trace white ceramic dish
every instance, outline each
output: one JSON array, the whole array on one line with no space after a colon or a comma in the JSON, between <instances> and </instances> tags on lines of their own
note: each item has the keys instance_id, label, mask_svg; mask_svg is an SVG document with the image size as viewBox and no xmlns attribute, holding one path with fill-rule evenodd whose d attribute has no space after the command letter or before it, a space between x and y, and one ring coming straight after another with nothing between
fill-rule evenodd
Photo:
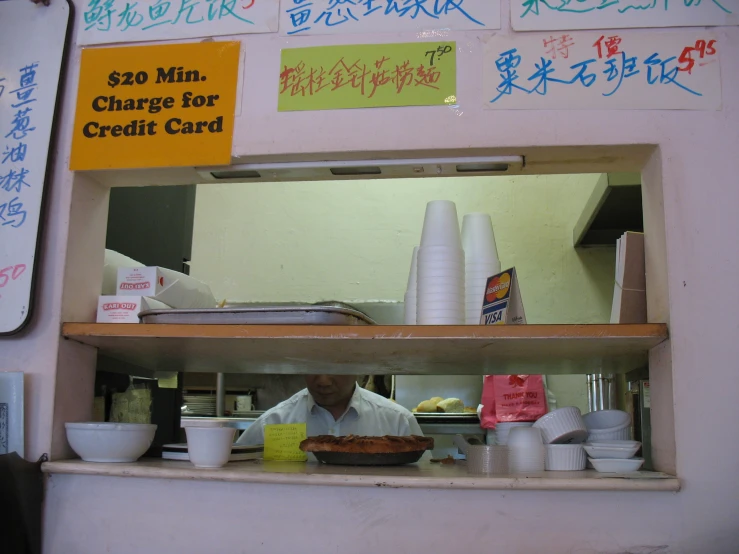
<instances>
[{"instance_id":1,"label":"white ceramic dish","mask_svg":"<svg viewBox=\"0 0 739 554\"><path fill-rule=\"evenodd\" d=\"M65 423L67 438L72 448L84 461L93 462L133 462L146 452L153 441L157 426L152 424L108 423Z\"/></svg>"},{"instance_id":2,"label":"white ceramic dish","mask_svg":"<svg viewBox=\"0 0 739 554\"><path fill-rule=\"evenodd\" d=\"M236 429L224 427L194 427L190 426L185 428L186 432L189 460L198 468L219 468L228 463L234 440Z\"/></svg>"},{"instance_id":3,"label":"white ceramic dish","mask_svg":"<svg viewBox=\"0 0 739 554\"><path fill-rule=\"evenodd\" d=\"M593 466L596 471L606 473L629 473L638 471L644 463L644 458L616 459L597 459L589 458L588 460Z\"/></svg>"},{"instance_id":4,"label":"white ceramic dish","mask_svg":"<svg viewBox=\"0 0 739 554\"><path fill-rule=\"evenodd\" d=\"M635 441L608 441L605 443L584 443L583 446L589 457L595 459L627 459L631 458L636 454L642 444ZM626 443L619 446L618 443Z\"/></svg>"},{"instance_id":5,"label":"white ceramic dish","mask_svg":"<svg viewBox=\"0 0 739 554\"><path fill-rule=\"evenodd\" d=\"M577 471L585 469L586 463L586 455L581 444L551 444L545 446L546 450L545 469L549 471Z\"/></svg>"},{"instance_id":6,"label":"white ceramic dish","mask_svg":"<svg viewBox=\"0 0 739 554\"><path fill-rule=\"evenodd\" d=\"M588 442L593 442L607 440L628 440L630 437L631 416L626 412L619 410L603 410L588 413L584 415L583 419L588 430Z\"/></svg>"},{"instance_id":7,"label":"white ceramic dish","mask_svg":"<svg viewBox=\"0 0 739 554\"><path fill-rule=\"evenodd\" d=\"M578 407L562 407L546 414L534 423L533 427L541 429L543 439L546 444L578 444L584 442L588 436L588 432Z\"/></svg>"}]
</instances>

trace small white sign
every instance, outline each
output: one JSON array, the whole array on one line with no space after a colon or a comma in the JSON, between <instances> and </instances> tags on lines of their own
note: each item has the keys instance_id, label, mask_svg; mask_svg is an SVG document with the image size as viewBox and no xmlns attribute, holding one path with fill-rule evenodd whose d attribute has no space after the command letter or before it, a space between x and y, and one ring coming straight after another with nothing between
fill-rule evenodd
<instances>
[{"instance_id":1,"label":"small white sign","mask_svg":"<svg viewBox=\"0 0 739 554\"><path fill-rule=\"evenodd\" d=\"M721 108L721 82L719 59L722 44L707 31L644 34L635 32L602 32L558 33L503 37L494 36L486 43L483 76L484 105L489 109L595 109L630 109L717 110Z\"/></svg>"},{"instance_id":2,"label":"small white sign","mask_svg":"<svg viewBox=\"0 0 739 554\"><path fill-rule=\"evenodd\" d=\"M735 0L540 0L511 0L511 17L512 27L517 31L546 30L607 29L616 28L674 27L739 25L739 3Z\"/></svg>"},{"instance_id":3,"label":"small white sign","mask_svg":"<svg viewBox=\"0 0 739 554\"><path fill-rule=\"evenodd\" d=\"M240 34L276 32L278 27L279 9L279 0L151 0L144 2L129 0L87 0L79 9L77 20L77 44L88 45L126 42L157 41Z\"/></svg>"},{"instance_id":4,"label":"small white sign","mask_svg":"<svg viewBox=\"0 0 739 554\"><path fill-rule=\"evenodd\" d=\"M500 0L282 0L280 11L280 34L284 36L390 32L448 30L501 29Z\"/></svg>"}]
</instances>

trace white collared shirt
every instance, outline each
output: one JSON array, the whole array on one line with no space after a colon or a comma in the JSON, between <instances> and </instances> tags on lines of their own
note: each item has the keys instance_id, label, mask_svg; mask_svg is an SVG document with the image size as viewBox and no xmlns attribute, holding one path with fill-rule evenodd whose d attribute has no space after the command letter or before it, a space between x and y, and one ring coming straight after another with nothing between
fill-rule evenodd
<instances>
[{"instance_id":1,"label":"white collared shirt","mask_svg":"<svg viewBox=\"0 0 739 554\"><path fill-rule=\"evenodd\" d=\"M396 436L423 435L419 425L410 411L372 392L366 390L357 385L347 409L336 421L329 411L316 404L307 389L302 390L263 414L239 437L236 444L253 445L264 443L264 424L307 423L307 436L328 435L341 436L353 434L363 436L378 436L389 435Z\"/></svg>"}]
</instances>

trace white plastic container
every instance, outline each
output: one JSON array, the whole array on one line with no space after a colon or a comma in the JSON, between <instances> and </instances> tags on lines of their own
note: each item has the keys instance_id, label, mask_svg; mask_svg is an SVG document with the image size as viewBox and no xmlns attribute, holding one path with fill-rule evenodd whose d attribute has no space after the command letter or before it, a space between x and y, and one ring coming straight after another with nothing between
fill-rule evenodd
<instances>
[{"instance_id":1,"label":"white plastic container","mask_svg":"<svg viewBox=\"0 0 739 554\"><path fill-rule=\"evenodd\" d=\"M512 428L508 437L508 441L507 446L509 450L509 470L513 473L527 473L544 471L546 452L542 441L542 437L540 429L533 427L524 427L520 426Z\"/></svg>"},{"instance_id":2,"label":"white plastic container","mask_svg":"<svg viewBox=\"0 0 739 554\"><path fill-rule=\"evenodd\" d=\"M575 471L584 470L586 465L587 460L585 452L582 445L578 444L550 444L546 446L546 457L545 468L549 471Z\"/></svg>"},{"instance_id":3,"label":"white plastic container","mask_svg":"<svg viewBox=\"0 0 739 554\"><path fill-rule=\"evenodd\" d=\"M134 462L147 451L153 440L157 427L153 424L109 423L65 423L67 438L71 447L84 461L113 463Z\"/></svg>"},{"instance_id":4,"label":"white plastic container","mask_svg":"<svg viewBox=\"0 0 739 554\"><path fill-rule=\"evenodd\" d=\"M533 426L541 429L544 442L548 444L578 444L584 442L588 436L588 432L578 407L564 407L552 411L546 414L536 421Z\"/></svg>"}]
</instances>

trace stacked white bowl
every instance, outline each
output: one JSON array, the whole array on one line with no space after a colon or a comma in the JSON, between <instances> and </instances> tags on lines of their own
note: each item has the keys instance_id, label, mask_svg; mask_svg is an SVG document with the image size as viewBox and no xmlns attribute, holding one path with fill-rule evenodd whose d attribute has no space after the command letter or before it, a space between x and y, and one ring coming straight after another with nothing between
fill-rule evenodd
<instances>
[{"instance_id":1,"label":"stacked white bowl","mask_svg":"<svg viewBox=\"0 0 739 554\"><path fill-rule=\"evenodd\" d=\"M404 298L404 325L412 325L416 324L417 288L417 263L419 247L414 247L413 251L409 276L406 292Z\"/></svg>"},{"instance_id":2,"label":"stacked white bowl","mask_svg":"<svg viewBox=\"0 0 739 554\"><path fill-rule=\"evenodd\" d=\"M631 417L629 413L619 410L599 410L584 415L583 419L588 431L588 442L608 440L618 440L625 441L630 439L630 435Z\"/></svg>"},{"instance_id":3,"label":"stacked white bowl","mask_svg":"<svg viewBox=\"0 0 739 554\"><path fill-rule=\"evenodd\" d=\"M509 433L507 445L509 453L509 471L512 473L528 473L545 471L545 460L546 452L540 429L533 427L513 427Z\"/></svg>"},{"instance_id":4,"label":"stacked white bowl","mask_svg":"<svg viewBox=\"0 0 739 554\"><path fill-rule=\"evenodd\" d=\"M487 279L501 272L501 266L498 256L491 218L487 213L472 213L464 215L462 227L462 243L465 255L465 324L479 324Z\"/></svg>"},{"instance_id":5,"label":"stacked white bowl","mask_svg":"<svg viewBox=\"0 0 739 554\"><path fill-rule=\"evenodd\" d=\"M416 323L423 325L437 324L442 325L456 325L463 324L465 320L465 310L464 301L465 279L464 253L462 246L456 207L452 201L438 200L427 204L417 261L417 278Z\"/></svg>"}]
</instances>

